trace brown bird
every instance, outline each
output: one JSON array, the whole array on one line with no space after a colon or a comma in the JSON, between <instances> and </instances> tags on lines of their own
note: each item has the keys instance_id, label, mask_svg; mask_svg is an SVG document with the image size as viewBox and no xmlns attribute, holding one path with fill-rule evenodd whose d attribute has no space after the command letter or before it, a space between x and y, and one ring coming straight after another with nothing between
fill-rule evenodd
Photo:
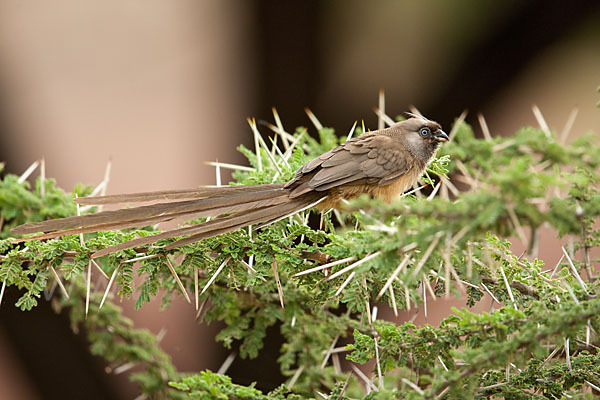
<instances>
[{"instance_id":1,"label":"brown bird","mask_svg":"<svg viewBox=\"0 0 600 400\"><path fill-rule=\"evenodd\" d=\"M171 201L149 205L20 225L12 230L13 234L47 233L17 240L18 241L46 239L66 235L145 226L182 217L189 219L222 216L204 223L167 231L160 234L137 238L96 252L91 256L99 257L116 251L150 244L163 239L184 236L188 236L169 244L168 249L177 247L238 229L249 225L264 226L311 207L326 210L337 207L340 200L353 198L365 194L391 201L413 185L423 173L439 145L450 139L439 124L421 117L414 116L388 128L366 133L350 140L312 160L300 168L293 179L284 183L243 186L213 187L173 191L165 191L77 198L76 202L83 205L96 205L166 200Z\"/></svg>"}]
</instances>

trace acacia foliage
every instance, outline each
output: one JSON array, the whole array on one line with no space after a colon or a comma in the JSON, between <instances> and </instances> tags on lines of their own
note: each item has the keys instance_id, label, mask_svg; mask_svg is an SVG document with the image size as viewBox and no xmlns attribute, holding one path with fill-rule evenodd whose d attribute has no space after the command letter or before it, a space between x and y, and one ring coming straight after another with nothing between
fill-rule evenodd
<instances>
[{"instance_id":1,"label":"acacia foliage","mask_svg":"<svg viewBox=\"0 0 600 400\"><path fill-rule=\"evenodd\" d=\"M278 323L284 340L279 360L283 374L290 377L278 390L265 394L252 387L238 386L228 378L208 371L186 377L175 370L152 336L134 329L112 304L97 311L102 292L95 289L89 318L84 320L85 274L91 252L142 235L155 234L151 229L86 235L83 245L77 236L19 246L0 240L0 281L23 294L15 305L26 311L34 307L46 287L54 280L48 270L51 266L76 288L70 301L62 300L75 323L86 325L92 351L115 364L133 362L143 367L133 378L141 382L140 390L148 396L233 399L334 398L404 399L529 398L584 398L600 385L600 330L597 261L591 257L600 240L596 224L600 208L598 189L599 148L593 135L584 135L567 145L560 143L554 133L528 127L507 138L477 139L466 123L455 125L453 140L441 148L423 181L434 186L434 196L408 195L390 205L364 198L351 202L345 211L321 216L321 229L306 225L306 212L254 232L244 229L168 251L161 247L176 239L163 240L156 246L121 251L100 260L100 267L109 275L114 274L119 297L134 300L137 308L162 292L163 307L168 307L172 295L182 295L169 267L171 263L192 298L197 289L208 288L200 297L203 321L224 321L224 327L215 338L227 347L239 341L241 357L255 358L262 349L267 329ZM298 128L281 149L262 144L259 154L240 145L254 171L236 171L234 184L254 184L288 180L303 163L342 142L330 128L320 128L316 140ZM74 214L71 196L89 194L89 188L78 187L68 195L55 188L53 180L38 181L32 191L14 176L6 175L0 183L0 203L3 221L2 238L17 224ZM492 311L482 314L457 309L437 327L395 323L374 318L374 304L402 310L451 294L465 297L470 305L493 298ZM546 262L536 258L540 227L551 226L565 245L565 258ZM366 381L346 366L340 369L339 354L343 354L351 363L373 365ZM526 255L512 254L508 236L519 237L530 245ZM339 260L348 260L324 270L296 276L307 269ZM343 353L330 351L343 342L351 342ZM110 333L110 326L122 327L117 341ZM143 276L142 283L135 287L133 275ZM124 261L151 255L135 264ZM40 185L45 185L45 197L41 197Z\"/></svg>"}]
</instances>

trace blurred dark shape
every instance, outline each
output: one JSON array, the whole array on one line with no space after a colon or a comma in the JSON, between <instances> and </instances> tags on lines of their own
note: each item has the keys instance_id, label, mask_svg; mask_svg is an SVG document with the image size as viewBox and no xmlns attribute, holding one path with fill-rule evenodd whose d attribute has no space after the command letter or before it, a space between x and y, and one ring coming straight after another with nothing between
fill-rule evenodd
<instances>
[{"instance_id":1,"label":"blurred dark shape","mask_svg":"<svg viewBox=\"0 0 600 400\"><path fill-rule=\"evenodd\" d=\"M273 0L255 2L256 28L258 33L256 47L260 55L256 59L257 70L256 79L258 90L255 94L257 101L256 116L272 121L271 107L276 107L285 126L290 129L307 124L303 108L315 104L319 92L321 77L319 68L320 58L318 42L321 3L315 0L284 2Z\"/></svg>"},{"instance_id":2,"label":"blurred dark shape","mask_svg":"<svg viewBox=\"0 0 600 400\"><path fill-rule=\"evenodd\" d=\"M52 309L50 301L41 298L37 307L26 313L13 306L21 295L15 289L6 291L0 313L2 331L27 375L31 378L29 390L34 391L41 399L114 399L121 398L119 388L114 385L114 379L104 371L105 360L90 354L84 330L76 334L72 330L67 312L56 314ZM56 295L60 295L56 290Z\"/></svg>"},{"instance_id":3,"label":"blurred dark shape","mask_svg":"<svg viewBox=\"0 0 600 400\"><path fill-rule=\"evenodd\" d=\"M484 41L475 44L462 58L461 68L446 80L447 84L439 87L440 90L431 96L425 108L447 127L463 109L478 110L485 109L494 102L496 94L501 91L536 57L545 49L566 37L581 26L582 22L598 13L600 9L600 2L592 0L582 0L570 3L564 2L549 2L542 0L518 2L512 11L499 24L491 26Z\"/></svg>"}]
</instances>

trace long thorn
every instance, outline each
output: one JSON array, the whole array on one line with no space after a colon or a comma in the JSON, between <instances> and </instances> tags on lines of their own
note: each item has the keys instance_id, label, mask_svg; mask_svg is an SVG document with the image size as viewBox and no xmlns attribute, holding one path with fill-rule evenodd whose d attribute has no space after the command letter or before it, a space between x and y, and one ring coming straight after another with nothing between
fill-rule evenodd
<instances>
[{"instance_id":1,"label":"long thorn","mask_svg":"<svg viewBox=\"0 0 600 400\"><path fill-rule=\"evenodd\" d=\"M108 275L106 273L97 263L94 259L91 259L92 263L96 268L103 276L104 277L108 280L110 279Z\"/></svg>"},{"instance_id":2,"label":"long thorn","mask_svg":"<svg viewBox=\"0 0 600 400\"><path fill-rule=\"evenodd\" d=\"M419 110L415 106L411 104L410 106L409 104L409 109L411 113L421 118L425 118Z\"/></svg>"},{"instance_id":3,"label":"long thorn","mask_svg":"<svg viewBox=\"0 0 600 400\"><path fill-rule=\"evenodd\" d=\"M240 263L247 268L249 273L256 274L257 272L250 264L245 262L244 260L240 260ZM260 276L259 277L263 282L267 282L267 281L264 277ZM251 257L253 256L252 254Z\"/></svg>"},{"instance_id":4,"label":"long thorn","mask_svg":"<svg viewBox=\"0 0 600 400\"><path fill-rule=\"evenodd\" d=\"M279 276L276 258L274 256L273 258L272 265L272 269L273 271L279 297L282 309L285 309L284 298L281 282Z\"/></svg>"},{"instance_id":5,"label":"long thorn","mask_svg":"<svg viewBox=\"0 0 600 400\"><path fill-rule=\"evenodd\" d=\"M571 358L570 355L570 345L569 347L570 342L569 338L565 338L565 344L566 360L566 364L570 372L572 372Z\"/></svg>"},{"instance_id":6,"label":"long thorn","mask_svg":"<svg viewBox=\"0 0 600 400\"><path fill-rule=\"evenodd\" d=\"M410 195L414 193L417 193L424 188L427 187L427 184L425 184L420 186L414 187L410 191L403 193L400 197L402 198Z\"/></svg>"},{"instance_id":7,"label":"long thorn","mask_svg":"<svg viewBox=\"0 0 600 400\"><path fill-rule=\"evenodd\" d=\"M120 263L115 269L110 279L102 299L100 304L99 306L99 310L101 309L109 292L113 282L121 265Z\"/></svg>"},{"instance_id":8,"label":"long thorn","mask_svg":"<svg viewBox=\"0 0 600 400\"><path fill-rule=\"evenodd\" d=\"M201 294L202 294L206 291L216 278L218 275L229 261L231 257L227 257L218 268L216 272L213 275L206 284L204 288L202 289Z\"/></svg>"},{"instance_id":9,"label":"long thorn","mask_svg":"<svg viewBox=\"0 0 600 400\"><path fill-rule=\"evenodd\" d=\"M440 180L436 186L435 186L433 190L427 198L428 201L432 200L435 196L439 190L442 185L442 183Z\"/></svg>"},{"instance_id":10,"label":"long thorn","mask_svg":"<svg viewBox=\"0 0 600 400\"><path fill-rule=\"evenodd\" d=\"M377 391L378 389L370 379L357 367L354 364L350 364L351 367L356 375L364 381L368 389L368 391L373 390Z\"/></svg>"},{"instance_id":11,"label":"long thorn","mask_svg":"<svg viewBox=\"0 0 600 400\"><path fill-rule=\"evenodd\" d=\"M160 254L150 254L152 255L147 255L138 257L124 261L123 260L123 264L133 263L144 260L148 259L157 258L161 256Z\"/></svg>"},{"instance_id":12,"label":"long thorn","mask_svg":"<svg viewBox=\"0 0 600 400\"><path fill-rule=\"evenodd\" d=\"M412 274L412 277L416 277L417 275L420 271L433 251L443 233L440 231L435 234L433 239L429 246L426 250L423 256L417 265Z\"/></svg>"},{"instance_id":13,"label":"long thorn","mask_svg":"<svg viewBox=\"0 0 600 400\"><path fill-rule=\"evenodd\" d=\"M66 299L70 299L70 298L62 282L53 266L49 266L49 267L57 282L63 294Z\"/></svg>"},{"instance_id":14,"label":"long thorn","mask_svg":"<svg viewBox=\"0 0 600 400\"><path fill-rule=\"evenodd\" d=\"M412 253L407 253L403 259L390 276L376 297L376 300L379 300L386 290L391 287L391 285L396 277L400 274L401 271L405 268L409 261Z\"/></svg>"},{"instance_id":15,"label":"long thorn","mask_svg":"<svg viewBox=\"0 0 600 400\"><path fill-rule=\"evenodd\" d=\"M384 128L384 121L382 115L386 114L385 113L385 93L383 89L380 89L379 94L379 104L378 108L380 112L380 115L378 115L378 129L380 130Z\"/></svg>"},{"instance_id":16,"label":"long thorn","mask_svg":"<svg viewBox=\"0 0 600 400\"><path fill-rule=\"evenodd\" d=\"M446 371L448 371L448 369L442 359L441 356L438 355L437 358L444 369Z\"/></svg>"},{"instance_id":17,"label":"long thorn","mask_svg":"<svg viewBox=\"0 0 600 400\"><path fill-rule=\"evenodd\" d=\"M1 307L3 296L5 291L6 285L6 281L3 281L2 286L2 288L0 290L0 305Z\"/></svg>"},{"instance_id":18,"label":"long thorn","mask_svg":"<svg viewBox=\"0 0 600 400\"><path fill-rule=\"evenodd\" d=\"M374 337L374 341L376 360L378 379L378 385L381 390L383 387L383 378L380 359L379 354L377 337Z\"/></svg>"},{"instance_id":19,"label":"long thorn","mask_svg":"<svg viewBox=\"0 0 600 400\"><path fill-rule=\"evenodd\" d=\"M22 183L33 173L40 163L40 162L41 161L37 160L31 164L23 173L18 179L17 181L18 183Z\"/></svg>"},{"instance_id":20,"label":"long thorn","mask_svg":"<svg viewBox=\"0 0 600 400\"><path fill-rule=\"evenodd\" d=\"M218 162L208 161L204 164L212 166L217 167L217 165L221 168L234 170L238 170L243 171L252 172L256 171L256 169L251 167L243 166L233 164Z\"/></svg>"},{"instance_id":21,"label":"long thorn","mask_svg":"<svg viewBox=\"0 0 600 400\"><path fill-rule=\"evenodd\" d=\"M550 276L549 279L552 279L556 272L557 272L558 268L562 262L562 261L564 258L564 254L563 254L557 263Z\"/></svg>"},{"instance_id":22,"label":"long thorn","mask_svg":"<svg viewBox=\"0 0 600 400\"><path fill-rule=\"evenodd\" d=\"M583 381L593 389L597 391L598 392L600 392L600 387L594 384L593 384L587 380Z\"/></svg>"},{"instance_id":23,"label":"long thorn","mask_svg":"<svg viewBox=\"0 0 600 400\"><path fill-rule=\"evenodd\" d=\"M432 287L428 279L426 278L422 280L425 284L425 286L430 294L432 298L433 299L435 300L436 299L436 295L435 292Z\"/></svg>"},{"instance_id":24,"label":"long thorn","mask_svg":"<svg viewBox=\"0 0 600 400\"><path fill-rule=\"evenodd\" d=\"M397 318L399 314L398 313L398 309L394 292L392 286L389 286L388 288L389 294L392 304L392 308L394 312L395 317Z\"/></svg>"},{"instance_id":25,"label":"long thorn","mask_svg":"<svg viewBox=\"0 0 600 400\"><path fill-rule=\"evenodd\" d=\"M466 180L469 185L474 188L478 188L480 184L468 171L465 165L459 159L455 159L456 165Z\"/></svg>"},{"instance_id":26,"label":"long thorn","mask_svg":"<svg viewBox=\"0 0 600 400\"><path fill-rule=\"evenodd\" d=\"M440 176L440 180L442 181L445 186L447 186L454 196L458 197L460 194L460 192L452 182L448 179L443 176Z\"/></svg>"},{"instance_id":27,"label":"long thorn","mask_svg":"<svg viewBox=\"0 0 600 400\"><path fill-rule=\"evenodd\" d=\"M591 328L591 324L589 319L587 320L586 331L586 338L585 342L588 347L590 344ZM0 300L1 302L1 297Z\"/></svg>"},{"instance_id":28,"label":"long thorn","mask_svg":"<svg viewBox=\"0 0 600 400\"><path fill-rule=\"evenodd\" d=\"M279 115L275 107L272 107L272 111L275 121L276 124L278 128L281 132L285 132ZM281 135L282 141L286 150L289 148L289 143L286 135L282 134Z\"/></svg>"},{"instance_id":29,"label":"long thorn","mask_svg":"<svg viewBox=\"0 0 600 400\"><path fill-rule=\"evenodd\" d=\"M444 262L445 260L445 251L442 255L443 262L442 260L440 263L440 268L443 263L444 265L444 270L445 274L444 277L439 277L444 281L445 289L445 297L447 300L450 296L450 279L449 262Z\"/></svg>"},{"instance_id":30,"label":"long thorn","mask_svg":"<svg viewBox=\"0 0 600 400\"><path fill-rule=\"evenodd\" d=\"M215 165L215 175L216 181L215 179L216 185L217 187L221 187L221 166L218 162L218 159Z\"/></svg>"},{"instance_id":31,"label":"long thorn","mask_svg":"<svg viewBox=\"0 0 600 400\"><path fill-rule=\"evenodd\" d=\"M303 365L299 367L294 374L287 385L286 385L288 389L291 389L299 378L303 371L305 367L304 365Z\"/></svg>"},{"instance_id":32,"label":"long thorn","mask_svg":"<svg viewBox=\"0 0 600 400\"><path fill-rule=\"evenodd\" d=\"M352 137L355 131L357 125L357 121L355 121L347 137L346 141L350 140Z\"/></svg>"},{"instance_id":33,"label":"long thorn","mask_svg":"<svg viewBox=\"0 0 600 400\"><path fill-rule=\"evenodd\" d=\"M375 107L373 110L378 117L382 120L389 126L391 126L395 124L396 122L388 116L382 112L379 108Z\"/></svg>"},{"instance_id":34,"label":"long thorn","mask_svg":"<svg viewBox=\"0 0 600 400\"><path fill-rule=\"evenodd\" d=\"M280 158L287 167L291 167L289 163L282 152L277 145L277 143L276 139L269 137L270 141L271 140L275 153L279 155Z\"/></svg>"},{"instance_id":35,"label":"long thorn","mask_svg":"<svg viewBox=\"0 0 600 400\"><path fill-rule=\"evenodd\" d=\"M468 241L467 244L467 268L466 275L469 280L472 278L473 264L473 246L472 242Z\"/></svg>"},{"instance_id":36,"label":"long thorn","mask_svg":"<svg viewBox=\"0 0 600 400\"><path fill-rule=\"evenodd\" d=\"M219 369L218 368L217 374L224 375L227 371L235 359L237 355L238 354L234 351L227 357Z\"/></svg>"},{"instance_id":37,"label":"long thorn","mask_svg":"<svg viewBox=\"0 0 600 400\"><path fill-rule=\"evenodd\" d=\"M91 286L91 272L92 266L91 259L88 264L87 273L86 288L86 292L85 313L85 319L87 319L89 310L89 305Z\"/></svg>"},{"instance_id":38,"label":"long thorn","mask_svg":"<svg viewBox=\"0 0 600 400\"><path fill-rule=\"evenodd\" d=\"M254 122L249 118L247 118L247 121L253 133L254 137L255 150L257 163L257 167L258 171L262 171L262 158L260 150L259 139L259 134L257 129L255 129Z\"/></svg>"},{"instance_id":39,"label":"long thorn","mask_svg":"<svg viewBox=\"0 0 600 400\"><path fill-rule=\"evenodd\" d=\"M292 155L293 151L302 138L306 133L306 129L303 129L297 137L294 137L289 147L284 154L284 159L287 161L290 157Z\"/></svg>"},{"instance_id":40,"label":"long thorn","mask_svg":"<svg viewBox=\"0 0 600 400\"><path fill-rule=\"evenodd\" d=\"M92 260L91 258L89 264L88 262L88 267L86 285L86 291L85 314L85 319L87 319L89 311L89 303L91 287L91 274ZM82 232L79 236L81 247L85 246L84 238ZM77 202L76 205L77 216L81 216L80 206ZM46 164L41 164L44 165Z\"/></svg>"},{"instance_id":41,"label":"long thorn","mask_svg":"<svg viewBox=\"0 0 600 400\"><path fill-rule=\"evenodd\" d=\"M571 271L577 280L579 284L583 290L586 294L587 295L589 295L585 282L582 279L576 268L573 263L572 259L571 258L564 247L565 246L561 246L563 252L566 257L571 268Z\"/></svg>"},{"instance_id":42,"label":"long thorn","mask_svg":"<svg viewBox=\"0 0 600 400\"><path fill-rule=\"evenodd\" d=\"M326 278L326 281L329 281L353 269L374 258L380 255L382 253L379 251L375 252L375 253L368 255L362 259L348 266Z\"/></svg>"},{"instance_id":43,"label":"long thorn","mask_svg":"<svg viewBox=\"0 0 600 400\"><path fill-rule=\"evenodd\" d=\"M357 257L353 256L352 257L348 257L340 260L335 261L319 266L308 269L292 275L292 277L296 277L325 269L341 264L348 262L355 261Z\"/></svg>"},{"instance_id":44,"label":"long thorn","mask_svg":"<svg viewBox=\"0 0 600 400\"><path fill-rule=\"evenodd\" d=\"M502 277L504 282L511 301L513 303L513 307L516 309L518 309L517 305L516 304L514 296L507 279L506 275L502 266L503 265L499 265Z\"/></svg>"},{"instance_id":45,"label":"long thorn","mask_svg":"<svg viewBox=\"0 0 600 400\"><path fill-rule=\"evenodd\" d=\"M424 392L419 386L405 378L402 378L402 381L416 391L422 396L425 394Z\"/></svg>"},{"instance_id":46,"label":"long thorn","mask_svg":"<svg viewBox=\"0 0 600 400\"><path fill-rule=\"evenodd\" d=\"M198 267L194 266L194 283L195 303L195 308L196 312L198 311L199 307L199 272Z\"/></svg>"},{"instance_id":47,"label":"long thorn","mask_svg":"<svg viewBox=\"0 0 600 400\"><path fill-rule=\"evenodd\" d=\"M336 344L340 337L340 334L338 334L334 339L331 344L328 350L325 355L320 367L320 369L323 369L326 365L329 358Z\"/></svg>"},{"instance_id":48,"label":"long thorn","mask_svg":"<svg viewBox=\"0 0 600 400\"><path fill-rule=\"evenodd\" d=\"M484 138L487 140L491 141L492 139L489 128L483 115L484 114L478 113L478 120L480 124Z\"/></svg>"},{"instance_id":49,"label":"long thorn","mask_svg":"<svg viewBox=\"0 0 600 400\"><path fill-rule=\"evenodd\" d=\"M305 107L305 112L315 127L318 131L322 129L324 127L323 126L319 121L312 111L307 107Z\"/></svg>"},{"instance_id":50,"label":"long thorn","mask_svg":"<svg viewBox=\"0 0 600 400\"><path fill-rule=\"evenodd\" d=\"M353 271L340 286L334 295L334 296L338 296L344 289L354 277L356 273L357 272Z\"/></svg>"},{"instance_id":51,"label":"long thorn","mask_svg":"<svg viewBox=\"0 0 600 400\"><path fill-rule=\"evenodd\" d=\"M176 271L175 270L173 265L169 258L165 254L165 259L168 267L170 271L186 300L189 304L192 304L191 300L189 296Z\"/></svg>"},{"instance_id":52,"label":"long thorn","mask_svg":"<svg viewBox=\"0 0 600 400\"><path fill-rule=\"evenodd\" d=\"M500 302L494 295L487 287L484 283L481 282L480 284L488 294L489 294L493 301L500 304Z\"/></svg>"},{"instance_id":53,"label":"long thorn","mask_svg":"<svg viewBox=\"0 0 600 400\"><path fill-rule=\"evenodd\" d=\"M275 167L278 171L280 175L282 172L278 164L274 158L272 154L267 145L260 134L257 127L255 120L251 120L250 126L254 133L255 137L259 144L264 149L267 156L271 162ZM259 151L257 151L257 157L260 155ZM261 170L261 168L258 169Z\"/></svg>"},{"instance_id":54,"label":"long thorn","mask_svg":"<svg viewBox=\"0 0 600 400\"><path fill-rule=\"evenodd\" d=\"M538 106L534 104L533 106L532 104L532 110L535 117L541 129L545 134L548 140L550 140L552 136L551 137L551 132L547 123L540 110Z\"/></svg>"}]
</instances>

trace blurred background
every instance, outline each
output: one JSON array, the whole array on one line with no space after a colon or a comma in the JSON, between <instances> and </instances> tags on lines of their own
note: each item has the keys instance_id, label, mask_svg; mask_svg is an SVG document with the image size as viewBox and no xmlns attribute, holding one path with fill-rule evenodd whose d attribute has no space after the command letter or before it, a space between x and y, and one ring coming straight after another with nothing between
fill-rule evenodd
<instances>
[{"instance_id":1,"label":"blurred background","mask_svg":"<svg viewBox=\"0 0 600 400\"><path fill-rule=\"evenodd\" d=\"M113 161L108 193L184 188L215 183L214 170L203 161L245 162L234 148L241 143L251 146L252 138L245 119L249 116L272 121L271 107L276 106L287 129L311 125L302 108L309 106L323 124L345 135L355 120L363 120L373 130L378 121L373 111L380 87L386 90L386 113L395 117L412 105L447 128L464 109L471 111L467 120L476 126L476 112L483 113L493 134L508 135L523 125L537 125L530 106L537 103L551 128L560 132L574 108L579 109L573 132L599 131L600 117L597 88L600 83L600 1L560 1L389 1L367 2L358 1L192 0L56 0L47 3L28 0L0 0L0 161L6 161L7 172L20 174L35 160L46 157L46 175L57 179L59 185L69 192L76 183L95 185L102 180L108 159ZM0 313L0 383L3 399L100 398L135 399L137 390L122 377L106 373L102 360L89 355L84 337L72 334L66 317L54 314L46 301L27 314L12 306L19 293L8 289ZM153 303L133 313L133 300L121 303L132 319L155 333L167 329L162 344L180 371L217 370L228 354L212 338L215 330L195 323L193 308L178 300L164 313ZM236 360L230 371L239 384L265 378L245 375L244 363ZM279 352L276 345L265 354L272 365ZM553 261L560 249L540 249ZM66 386L67 379L81 384ZM275 375L273 385L282 382Z\"/></svg>"}]
</instances>

